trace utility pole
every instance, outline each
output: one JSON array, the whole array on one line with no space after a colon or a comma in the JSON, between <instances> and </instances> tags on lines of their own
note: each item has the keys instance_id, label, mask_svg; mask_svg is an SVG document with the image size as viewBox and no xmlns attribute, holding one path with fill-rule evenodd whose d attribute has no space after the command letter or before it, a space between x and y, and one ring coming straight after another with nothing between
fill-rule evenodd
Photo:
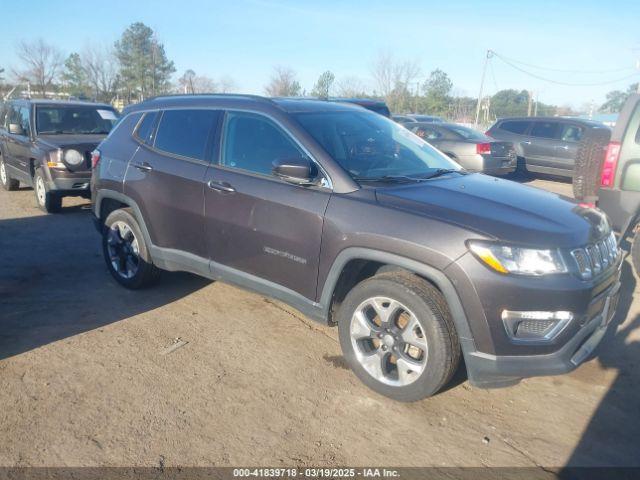
<instances>
[{"instance_id":1,"label":"utility pole","mask_svg":"<svg viewBox=\"0 0 640 480\"><path fill-rule=\"evenodd\" d=\"M484 61L481 79L479 92L476 110L476 113L474 125L477 128L479 119L482 99L484 83L485 80L486 70L488 62L493 55L492 50L488 49L486 53L486 56Z\"/></svg>"},{"instance_id":2,"label":"utility pole","mask_svg":"<svg viewBox=\"0 0 640 480\"><path fill-rule=\"evenodd\" d=\"M534 117L536 117L538 113L538 96L539 92L537 91L535 92L534 109Z\"/></svg>"}]
</instances>

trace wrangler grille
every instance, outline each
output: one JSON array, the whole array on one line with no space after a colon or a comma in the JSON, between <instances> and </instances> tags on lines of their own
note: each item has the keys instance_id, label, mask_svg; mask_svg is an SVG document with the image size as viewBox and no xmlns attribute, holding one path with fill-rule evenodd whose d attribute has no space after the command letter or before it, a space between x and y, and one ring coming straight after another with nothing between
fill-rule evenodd
<instances>
[{"instance_id":1,"label":"wrangler grille","mask_svg":"<svg viewBox=\"0 0 640 480\"><path fill-rule=\"evenodd\" d=\"M582 248L576 249L570 253L576 262L580 276L584 279L590 279L600 274L616 263L619 253L615 237L613 233L595 243Z\"/></svg>"}]
</instances>

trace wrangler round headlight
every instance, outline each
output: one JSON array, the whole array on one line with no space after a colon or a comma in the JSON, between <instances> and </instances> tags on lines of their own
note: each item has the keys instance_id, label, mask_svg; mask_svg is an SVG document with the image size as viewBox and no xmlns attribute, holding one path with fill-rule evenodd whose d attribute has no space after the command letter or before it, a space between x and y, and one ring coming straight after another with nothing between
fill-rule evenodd
<instances>
[{"instance_id":1,"label":"wrangler round headlight","mask_svg":"<svg viewBox=\"0 0 640 480\"><path fill-rule=\"evenodd\" d=\"M567 267L558 249L533 249L486 242L469 242L469 247L473 254L492 270L503 273L537 276L567 272Z\"/></svg>"},{"instance_id":2,"label":"wrangler round headlight","mask_svg":"<svg viewBox=\"0 0 640 480\"><path fill-rule=\"evenodd\" d=\"M80 165L84 160L83 155L78 151L74 149L70 149L65 151L64 156L64 161L68 164L74 166Z\"/></svg>"}]
</instances>

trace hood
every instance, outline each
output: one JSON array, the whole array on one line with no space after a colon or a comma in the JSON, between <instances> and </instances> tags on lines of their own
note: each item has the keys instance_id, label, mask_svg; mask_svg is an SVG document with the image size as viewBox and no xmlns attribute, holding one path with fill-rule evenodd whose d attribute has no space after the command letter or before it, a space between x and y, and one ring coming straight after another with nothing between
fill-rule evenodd
<instances>
[{"instance_id":1,"label":"hood","mask_svg":"<svg viewBox=\"0 0 640 480\"><path fill-rule=\"evenodd\" d=\"M59 135L40 135L37 137L37 141L50 147L61 148L71 147L87 149L93 149L108 135L102 134L97 135L93 134L61 134Z\"/></svg>"},{"instance_id":2,"label":"hood","mask_svg":"<svg viewBox=\"0 0 640 480\"><path fill-rule=\"evenodd\" d=\"M445 176L415 184L376 188L376 197L382 205L410 211L469 229L488 237L508 242L545 248L577 247L601 238L609 229L605 216L595 209L582 207L569 198L510 181L478 174Z\"/></svg>"}]
</instances>

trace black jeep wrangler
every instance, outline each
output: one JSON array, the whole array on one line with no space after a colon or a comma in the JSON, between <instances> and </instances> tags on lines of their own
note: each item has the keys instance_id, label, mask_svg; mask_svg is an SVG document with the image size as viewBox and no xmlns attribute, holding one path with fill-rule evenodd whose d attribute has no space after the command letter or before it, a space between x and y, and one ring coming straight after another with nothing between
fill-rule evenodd
<instances>
[{"instance_id":1,"label":"black jeep wrangler","mask_svg":"<svg viewBox=\"0 0 640 480\"><path fill-rule=\"evenodd\" d=\"M34 188L37 204L42 210L49 213L58 211L61 207L61 201L64 196L90 196L89 185L91 174L91 153L110 131L117 120L117 113L111 105L93 103L46 100L20 100L9 101L0 108L0 182L5 190L16 190L23 183Z\"/></svg>"}]
</instances>

